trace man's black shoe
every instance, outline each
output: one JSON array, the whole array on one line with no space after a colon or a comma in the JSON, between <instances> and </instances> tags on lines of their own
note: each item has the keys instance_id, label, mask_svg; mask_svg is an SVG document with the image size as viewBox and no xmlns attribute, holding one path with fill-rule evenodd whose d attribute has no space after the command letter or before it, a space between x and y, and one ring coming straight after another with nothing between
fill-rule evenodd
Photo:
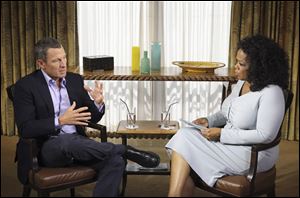
<instances>
[{"instance_id":1,"label":"man's black shoe","mask_svg":"<svg viewBox=\"0 0 300 198\"><path fill-rule=\"evenodd\" d=\"M133 146L127 146L125 157L130 160L135 162L144 167L151 168L153 168L159 165L160 161L160 156L155 153L147 151L142 151L132 147Z\"/></svg>"}]
</instances>

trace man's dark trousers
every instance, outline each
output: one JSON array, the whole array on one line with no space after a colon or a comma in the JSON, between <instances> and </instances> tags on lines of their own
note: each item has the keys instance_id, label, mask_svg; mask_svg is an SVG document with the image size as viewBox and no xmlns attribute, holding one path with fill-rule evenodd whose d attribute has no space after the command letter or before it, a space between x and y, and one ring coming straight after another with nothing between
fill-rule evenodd
<instances>
[{"instance_id":1,"label":"man's dark trousers","mask_svg":"<svg viewBox=\"0 0 300 198\"><path fill-rule=\"evenodd\" d=\"M109 197L118 196L118 192L121 181L125 167L125 162L122 156L125 152L125 146L106 142L104 143L100 143L86 137L84 137L75 133L76 134L61 134L57 136L52 137L44 143L42 147L41 154L42 160L45 165L49 167L59 167L66 166L71 164L75 161L80 162L84 162L97 161L98 181L97 179L95 190L94 188L93 196L102 196Z\"/></svg>"}]
</instances>

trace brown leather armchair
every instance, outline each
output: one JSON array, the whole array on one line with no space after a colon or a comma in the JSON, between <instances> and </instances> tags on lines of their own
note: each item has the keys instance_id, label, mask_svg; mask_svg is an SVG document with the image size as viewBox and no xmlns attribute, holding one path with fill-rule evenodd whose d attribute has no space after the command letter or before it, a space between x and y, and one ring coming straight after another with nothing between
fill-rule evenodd
<instances>
[{"instance_id":1,"label":"brown leather armchair","mask_svg":"<svg viewBox=\"0 0 300 198\"><path fill-rule=\"evenodd\" d=\"M49 196L51 192L67 189L70 189L71 195L72 197L75 196L75 187L97 181L97 173L92 166L76 165L68 167L58 168L50 168L41 166L38 158L39 148L36 140L32 138L21 138L22 143L26 144L26 148L28 148L28 155L30 158L31 165L30 163L29 179L27 183L23 185L23 196L29 196L32 188L38 192L38 196ZM106 126L101 125L92 123L89 123L89 127L100 131L101 142L106 142L107 140ZM14 96L14 84L6 88L9 99L13 102Z\"/></svg>"},{"instance_id":2,"label":"brown leather armchair","mask_svg":"<svg viewBox=\"0 0 300 198\"><path fill-rule=\"evenodd\" d=\"M217 181L213 188L205 184L197 174L192 170L191 175L196 186L206 191L222 196L237 196L235 197L255 196L265 194L269 197L275 197L275 190L276 170L275 166L268 171L264 172L257 173L258 156L258 152L271 148L279 144L281 139L281 127L278 132L277 137L270 143L266 144L262 144L248 145L252 147L251 152L251 157L249 173L246 176L242 175L229 176L225 176L217 180ZM284 90L285 104L285 113L290 106L292 102L293 97L293 93L288 90Z\"/></svg>"}]
</instances>

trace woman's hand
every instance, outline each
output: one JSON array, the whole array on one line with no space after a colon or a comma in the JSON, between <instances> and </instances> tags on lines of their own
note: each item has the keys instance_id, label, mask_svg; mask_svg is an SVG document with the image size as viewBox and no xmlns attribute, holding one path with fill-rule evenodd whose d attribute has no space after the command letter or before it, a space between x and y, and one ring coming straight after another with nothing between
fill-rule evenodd
<instances>
[{"instance_id":1,"label":"woman's hand","mask_svg":"<svg viewBox=\"0 0 300 198\"><path fill-rule=\"evenodd\" d=\"M193 121L191 121L195 124L202 125L206 127L208 127L208 122L207 118L199 118L197 119Z\"/></svg>"},{"instance_id":2,"label":"woman's hand","mask_svg":"<svg viewBox=\"0 0 300 198\"><path fill-rule=\"evenodd\" d=\"M201 133L207 140L212 141L219 141L220 139L221 132L221 128L209 128L201 130Z\"/></svg>"},{"instance_id":3,"label":"woman's hand","mask_svg":"<svg viewBox=\"0 0 300 198\"><path fill-rule=\"evenodd\" d=\"M99 82L95 81L95 88L93 89L92 90L89 86L85 85L84 87L86 91L87 91L97 104L102 104L104 99L103 92L103 84L101 83L97 83Z\"/></svg>"}]
</instances>

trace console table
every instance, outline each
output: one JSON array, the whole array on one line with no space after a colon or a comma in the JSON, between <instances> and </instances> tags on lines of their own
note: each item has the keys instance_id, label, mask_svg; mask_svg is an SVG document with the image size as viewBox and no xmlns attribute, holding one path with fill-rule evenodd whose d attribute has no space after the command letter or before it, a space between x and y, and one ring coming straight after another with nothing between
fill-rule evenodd
<instances>
[{"instance_id":1,"label":"console table","mask_svg":"<svg viewBox=\"0 0 300 198\"><path fill-rule=\"evenodd\" d=\"M85 71L81 74L85 80L110 80L133 81L225 81L231 84L235 83L237 80L234 74L234 70L227 68L220 68L216 69L214 73L202 73L182 72L182 69L175 67L166 68L162 68L160 72L151 72L151 74L141 74L138 72L132 72L130 67L115 67L114 70L108 71Z\"/></svg>"}]
</instances>

